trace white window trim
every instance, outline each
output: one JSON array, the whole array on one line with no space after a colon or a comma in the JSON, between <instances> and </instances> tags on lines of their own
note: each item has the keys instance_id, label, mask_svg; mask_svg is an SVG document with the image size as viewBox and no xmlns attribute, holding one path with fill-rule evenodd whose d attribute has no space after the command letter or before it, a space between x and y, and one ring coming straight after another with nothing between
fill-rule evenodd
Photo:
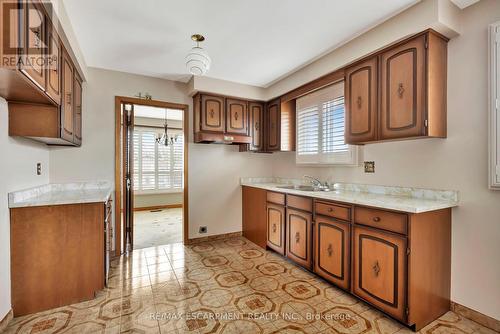
<instances>
[{"instance_id":1,"label":"white window trim","mask_svg":"<svg viewBox=\"0 0 500 334\"><path fill-rule=\"evenodd\" d=\"M490 25L489 34L490 39L489 48L489 123L490 124L489 131L489 186L491 190L500 190L500 54L500 21Z\"/></svg>"},{"instance_id":2,"label":"white window trim","mask_svg":"<svg viewBox=\"0 0 500 334\"><path fill-rule=\"evenodd\" d=\"M360 156L361 153L360 146L354 145L348 145L348 150L344 152L326 153L326 154L319 152L318 154L306 155L299 155L298 143L299 133L298 119L299 115L298 111L300 107L297 107L296 118L296 136L297 140L296 157L296 165L315 167L339 166L352 167L359 166ZM326 90L323 88L304 97L300 97L306 105L308 101L318 101L319 119L319 125L321 128L322 120L321 108L323 103L332 100L332 90ZM319 131L319 140L322 141L323 131ZM330 86L341 83L342 82L338 82ZM321 151L321 147L317 148Z\"/></svg>"}]
</instances>

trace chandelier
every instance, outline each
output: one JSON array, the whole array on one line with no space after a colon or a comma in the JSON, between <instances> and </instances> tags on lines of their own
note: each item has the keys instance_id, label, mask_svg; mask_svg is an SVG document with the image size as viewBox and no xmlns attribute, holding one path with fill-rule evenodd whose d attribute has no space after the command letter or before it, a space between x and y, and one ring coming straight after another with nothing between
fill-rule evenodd
<instances>
[{"instance_id":1,"label":"chandelier","mask_svg":"<svg viewBox=\"0 0 500 334\"><path fill-rule=\"evenodd\" d=\"M160 145L167 146L173 145L177 140L178 139L178 135L173 136L169 136L168 131L169 127L168 126L167 117L168 109L165 109L164 128L164 132L156 137L156 143Z\"/></svg>"},{"instance_id":2,"label":"chandelier","mask_svg":"<svg viewBox=\"0 0 500 334\"><path fill-rule=\"evenodd\" d=\"M193 75L202 75L206 74L209 69L211 64L211 60L207 53L203 48L198 45L205 40L205 37L199 34L195 34L191 36L192 40L196 42L196 46L191 49L188 53L186 57L186 66L188 71Z\"/></svg>"}]
</instances>

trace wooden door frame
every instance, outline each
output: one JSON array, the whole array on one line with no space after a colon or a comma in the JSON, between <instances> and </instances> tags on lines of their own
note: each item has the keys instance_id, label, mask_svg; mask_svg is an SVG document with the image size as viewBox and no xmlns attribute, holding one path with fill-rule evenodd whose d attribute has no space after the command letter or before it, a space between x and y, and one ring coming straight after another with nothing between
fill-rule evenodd
<instances>
[{"instance_id":1,"label":"wooden door frame","mask_svg":"<svg viewBox=\"0 0 500 334\"><path fill-rule=\"evenodd\" d=\"M173 103L155 100L148 100L136 98L120 96L115 96L115 201L114 205L115 227L115 256L120 256L122 253L122 239L121 202L121 196L122 192L121 185L121 166L122 168L121 154L122 146L120 142L121 136L121 105L125 103L139 105L183 110L184 155L184 168L183 173L184 177L183 200L183 243L187 244L189 239L188 192L188 155L189 121L189 106L186 104Z\"/></svg>"}]
</instances>

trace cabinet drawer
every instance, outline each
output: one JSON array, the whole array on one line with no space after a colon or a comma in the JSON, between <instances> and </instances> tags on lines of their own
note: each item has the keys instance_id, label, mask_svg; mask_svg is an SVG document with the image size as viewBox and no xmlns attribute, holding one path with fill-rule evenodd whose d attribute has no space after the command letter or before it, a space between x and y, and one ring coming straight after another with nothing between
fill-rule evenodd
<instances>
[{"instance_id":1,"label":"cabinet drawer","mask_svg":"<svg viewBox=\"0 0 500 334\"><path fill-rule=\"evenodd\" d=\"M370 226L394 232L402 234L407 234L407 222L408 218L406 214L399 213L380 210L361 207L355 207L354 212L354 219L356 223Z\"/></svg>"},{"instance_id":2,"label":"cabinet drawer","mask_svg":"<svg viewBox=\"0 0 500 334\"><path fill-rule=\"evenodd\" d=\"M285 205L285 194L281 193L273 192L269 192L268 190L267 195L267 202L269 202L281 205Z\"/></svg>"},{"instance_id":3,"label":"cabinet drawer","mask_svg":"<svg viewBox=\"0 0 500 334\"><path fill-rule=\"evenodd\" d=\"M312 212L312 199L310 198L303 197L299 196L289 195L287 197L287 206L306 211L311 212Z\"/></svg>"},{"instance_id":4,"label":"cabinet drawer","mask_svg":"<svg viewBox=\"0 0 500 334\"><path fill-rule=\"evenodd\" d=\"M315 214L336 218L347 221L351 221L351 207L345 206L323 202L315 202Z\"/></svg>"}]
</instances>

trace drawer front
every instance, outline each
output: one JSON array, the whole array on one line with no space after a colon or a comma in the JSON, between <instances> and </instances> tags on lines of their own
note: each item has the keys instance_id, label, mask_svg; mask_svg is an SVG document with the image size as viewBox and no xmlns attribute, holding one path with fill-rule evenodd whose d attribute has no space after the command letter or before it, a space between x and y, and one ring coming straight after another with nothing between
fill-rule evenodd
<instances>
[{"instance_id":1,"label":"drawer front","mask_svg":"<svg viewBox=\"0 0 500 334\"><path fill-rule=\"evenodd\" d=\"M267 246L282 255L286 254L285 253L285 208L282 206L271 204L267 204Z\"/></svg>"},{"instance_id":2,"label":"drawer front","mask_svg":"<svg viewBox=\"0 0 500 334\"><path fill-rule=\"evenodd\" d=\"M273 203L281 205L285 205L285 194L281 193L267 191L267 201Z\"/></svg>"},{"instance_id":3,"label":"drawer front","mask_svg":"<svg viewBox=\"0 0 500 334\"><path fill-rule=\"evenodd\" d=\"M407 234L407 224L408 218L406 214L399 213L381 210L373 209L361 207L355 207L354 212L354 219L356 223L370 226L402 234Z\"/></svg>"},{"instance_id":4,"label":"drawer front","mask_svg":"<svg viewBox=\"0 0 500 334\"><path fill-rule=\"evenodd\" d=\"M314 272L331 282L344 289L349 290L350 276L350 223L340 221L325 217L317 216L315 222L315 239L314 243L315 251Z\"/></svg>"},{"instance_id":5,"label":"drawer front","mask_svg":"<svg viewBox=\"0 0 500 334\"><path fill-rule=\"evenodd\" d=\"M287 197L287 206L290 207L305 211L312 212L312 199L310 198L303 197L299 196L289 195Z\"/></svg>"},{"instance_id":6,"label":"drawer front","mask_svg":"<svg viewBox=\"0 0 500 334\"><path fill-rule=\"evenodd\" d=\"M343 206L341 205L324 202L315 202L315 214L320 215L331 217L347 221L351 221L351 208L347 206Z\"/></svg>"}]
</instances>

